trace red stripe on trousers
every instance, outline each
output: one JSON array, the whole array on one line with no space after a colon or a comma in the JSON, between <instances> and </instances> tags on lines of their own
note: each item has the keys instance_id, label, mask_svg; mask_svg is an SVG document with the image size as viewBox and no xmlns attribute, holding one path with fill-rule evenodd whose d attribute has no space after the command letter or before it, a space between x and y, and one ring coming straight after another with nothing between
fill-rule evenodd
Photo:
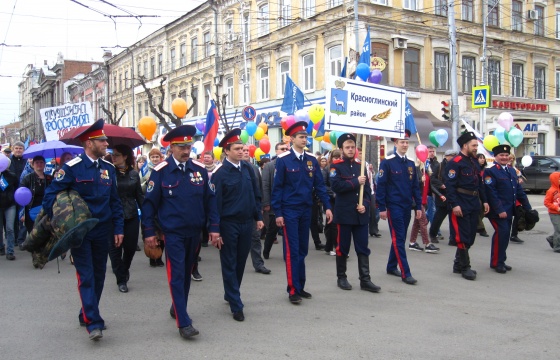
<instances>
[{"instance_id":1,"label":"red stripe on trousers","mask_svg":"<svg viewBox=\"0 0 560 360\"><path fill-rule=\"evenodd\" d=\"M174 298L173 299L173 294L171 282L172 274L172 265L167 254L167 247L165 247L166 263L166 267L168 282L171 297L172 301L172 305L175 313L177 315ZM179 327L179 317L177 316L176 315L175 319L177 327ZM187 276L188 275L186 273L185 276ZM188 274L189 277L191 275L189 274Z\"/></svg>"},{"instance_id":2,"label":"red stripe on trousers","mask_svg":"<svg viewBox=\"0 0 560 360\"><path fill-rule=\"evenodd\" d=\"M495 219L490 219L491 224L494 228L495 232L492 239L493 243L492 245L493 249L491 261L491 266L496 267L497 267L498 263L499 241L499 234L498 225Z\"/></svg>"},{"instance_id":3,"label":"red stripe on trousers","mask_svg":"<svg viewBox=\"0 0 560 360\"><path fill-rule=\"evenodd\" d=\"M455 239L457 244L457 248L460 249L466 249L465 244L461 241L459 229L457 219L457 217L452 211L451 216L452 224L455 231Z\"/></svg>"},{"instance_id":4,"label":"red stripe on trousers","mask_svg":"<svg viewBox=\"0 0 560 360\"><path fill-rule=\"evenodd\" d=\"M291 256L288 238L287 229L285 224L283 227L285 245L286 247L286 268L288 287L289 285L290 290L289 294L294 296L295 292L295 289L293 285L292 265Z\"/></svg>"},{"instance_id":5,"label":"red stripe on trousers","mask_svg":"<svg viewBox=\"0 0 560 360\"><path fill-rule=\"evenodd\" d=\"M340 251L340 224L337 224L337 237L336 242L337 240L336 252L337 256L342 256L342 253Z\"/></svg>"},{"instance_id":6,"label":"red stripe on trousers","mask_svg":"<svg viewBox=\"0 0 560 360\"><path fill-rule=\"evenodd\" d=\"M80 298L80 302L82 303L82 317L85 323L88 324L90 323L90 320L87 318L85 309L83 305L82 296L80 291L81 281L78 271L76 271L76 273L78 284L78 290Z\"/></svg>"},{"instance_id":7,"label":"red stripe on trousers","mask_svg":"<svg viewBox=\"0 0 560 360\"><path fill-rule=\"evenodd\" d=\"M401 270L401 275L404 279L405 273L404 268L402 264L402 260L401 260L396 241L396 235L393 224L391 219L389 210L387 210L387 217L389 221L391 230L392 245L397 259L398 264Z\"/></svg>"}]
</instances>

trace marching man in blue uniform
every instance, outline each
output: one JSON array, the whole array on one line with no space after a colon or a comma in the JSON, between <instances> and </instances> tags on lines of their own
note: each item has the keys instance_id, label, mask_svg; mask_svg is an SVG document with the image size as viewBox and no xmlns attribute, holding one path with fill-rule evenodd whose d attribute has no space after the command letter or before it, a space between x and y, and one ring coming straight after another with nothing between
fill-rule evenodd
<instances>
[{"instance_id":1,"label":"marching man in blue uniform","mask_svg":"<svg viewBox=\"0 0 560 360\"><path fill-rule=\"evenodd\" d=\"M338 138L337 143L343 154L343 158L334 161L329 173L331 188L336 194L334 217L333 221L337 224L338 234L336 253L337 285L344 290L351 290L353 286L347 281L346 270L346 262L350 249L351 237L354 241L354 246L358 259L358 265L360 284L360 289L372 292L378 292L382 289L370 281L369 260L370 250L368 246L368 236L371 190L367 176L360 176L361 168L360 159L355 158L356 148L356 138L351 134L345 133ZM364 186L363 195L363 204L359 205L360 186Z\"/></svg>"},{"instance_id":2,"label":"marching man in blue uniform","mask_svg":"<svg viewBox=\"0 0 560 360\"><path fill-rule=\"evenodd\" d=\"M301 121L295 123L286 130L286 135L291 137L292 149L277 156L273 189L271 197L271 204L275 214L277 226L283 229L284 237L284 254L288 284L287 288L290 302L294 304L300 304L303 298L310 299L312 295L304 290L306 278L305 273L305 258L308 253L309 234L312 203L313 203L312 190L315 189L317 194L326 208L326 219L329 224L332 220L332 214L329 199L318 162L313 154L304 151L307 141L307 122Z\"/></svg>"},{"instance_id":3,"label":"marching man in blue uniform","mask_svg":"<svg viewBox=\"0 0 560 360\"><path fill-rule=\"evenodd\" d=\"M396 149L396 153L386 157L381 163L378 175L377 198L381 219L389 221L392 244L386 270L388 274L400 277L405 284L413 285L417 283L416 279L412 277L405 250L405 244L413 206L413 199L416 207L416 218L420 219L422 213L421 208L422 204L418 179L414 162L406 157L409 144L410 131L406 129L403 138L393 138Z\"/></svg>"},{"instance_id":4,"label":"marching man in blue uniform","mask_svg":"<svg viewBox=\"0 0 560 360\"><path fill-rule=\"evenodd\" d=\"M114 241L115 246L119 247L123 239L124 214L120 199L117 190L115 166L103 159L108 145L107 138L103 131L104 122L101 118L76 136L82 143L84 147L84 154L77 157L66 163L58 172L54 181L47 187L43 201L43 207L45 212L52 217L52 207L58 193L67 189L76 190L87 204L93 218L97 218L99 222L85 237L80 247L71 250L78 280L78 289L82 305L78 318L81 326L86 326L90 339L96 341L103 337L102 331L105 327L105 323L99 312L99 304L103 290L109 249L109 242Z\"/></svg>"},{"instance_id":5,"label":"marching man in blue uniform","mask_svg":"<svg viewBox=\"0 0 560 360\"><path fill-rule=\"evenodd\" d=\"M250 251L255 222L258 230L262 229L264 225L262 220L261 203L261 196L258 183L253 169L250 164L242 160L244 146L240 138L241 129L233 129L225 135L219 144L225 151L226 157L222 163L212 173L212 183L215 187L217 208L220 218L220 232L222 238L211 244L220 249L220 257L225 295L225 300L229 303L233 318L237 321L244 321L243 305L240 294L240 288L247 258Z\"/></svg>"},{"instance_id":6,"label":"marching man in blue uniform","mask_svg":"<svg viewBox=\"0 0 560 360\"><path fill-rule=\"evenodd\" d=\"M462 274L462 277L468 280L476 280L476 271L472 270L470 264L469 249L474 243L478 222L478 217L480 210L480 201L484 207L484 213L487 214L489 210L483 183L481 177L481 169L477 160L478 140L473 132L466 132L456 140L460 148L460 153L447 164L444 174L444 180L447 192L447 201L450 211L451 224L454 230L457 247L453 268L453 272Z\"/></svg>"},{"instance_id":7,"label":"marching man in blue uniform","mask_svg":"<svg viewBox=\"0 0 560 360\"><path fill-rule=\"evenodd\" d=\"M523 207L527 210L531 209L528 199L521 185L518 181L518 177L515 170L508 165L511 148L509 145L499 145L493 148L493 151L496 163L494 166L484 170L483 177L486 194L490 209L487 215L495 231L492 240L490 267L499 273L505 273L513 268L505 263L507 257L506 252L509 242L512 223L512 219L515 209L516 201L519 200Z\"/></svg>"},{"instance_id":8,"label":"marching man in blue uniform","mask_svg":"<svg viewBox=\"0 0 560 360\"><path fill-rule=\"evenodd\" d=\"M165 248L167 272L172 300L170 315L175 318L180 335L184 338L189 338L199 334L199 331L192 326L192 321L187 312L188 297L191 281L191 273L200 239L200 234L209 219L209 233L210 241L219 241L219 222L213 185L209 181L207 172L203 164L189 158L196 127L189 125L182 125L167 133L163 140L170 142L171 156L153 169L148 183L144 202L142 206L142 222L145 238L145 246L156 247L155 222L157 220L165 237Z\"/></svg>"}]
</instances>

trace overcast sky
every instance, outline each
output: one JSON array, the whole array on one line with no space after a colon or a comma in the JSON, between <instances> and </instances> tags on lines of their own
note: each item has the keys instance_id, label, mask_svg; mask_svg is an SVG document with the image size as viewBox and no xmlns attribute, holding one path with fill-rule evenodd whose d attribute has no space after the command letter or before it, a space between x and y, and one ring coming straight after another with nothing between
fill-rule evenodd
<instances>
[{"instance_id":1,"label":"overcast sky","mask_svg":"<svg viewBox=\"0 0 560 360\"><path fill-rule=\"evenodd\" d=\"M67 60L81 60L102 61L103 49L113 50L113 55L121 50L111 49L117 45L127 46L132 44L186 13L191 9L205 2L205 0L115 0L111 1L89 0L75 0L79 3L68 0L0 0L0 45L0 63L0 125L11 123L18 120L19 112L18 85L27 64L33 64L40 68L46 59L50 67L54 65L59 51ZM115 18L116 25L107 15L127 15L126 11L135 15L156 15L160 17L141 17L142 26L138 20L131 18Z\"/></svg>"}]
</instances>

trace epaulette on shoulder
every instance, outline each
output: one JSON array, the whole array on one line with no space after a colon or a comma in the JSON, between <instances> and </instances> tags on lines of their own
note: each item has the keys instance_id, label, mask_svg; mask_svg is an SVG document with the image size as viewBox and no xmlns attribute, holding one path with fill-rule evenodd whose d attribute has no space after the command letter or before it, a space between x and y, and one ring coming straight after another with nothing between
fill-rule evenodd
<instances>
[{"instance_id":1,"label":"epaulette on shoulder","mask_svg":"<svg viewBox=\"0 0 560 360\"><path fill-rule=\"evenodd\" d=\"M162 169L163 168L168 165L168 162L166 161L162 161L162 162L158 164L158 165L153 168L153 170L158 171Z\"/></svg>"},{"instance_id":2,"label":"epaulette on shoulder","mask_svg":"<svg viewBox=\"0 0 560 360\"><path fill-rule=\"evenodd\" d=\"M316 156L312 153L306 151L305 154L309 155L310 156L314 157Z\"/></svg>"},{"instance_id":3,"label":"epaulette on shoulder","mask_svg":"<svg viewBox=\"0 0 560 360\"><path fill-rule=\"evenodd\" d=\"M221 168L223 164L219 164L219 166L218 164L212 172L212 174L216 173L218 170L219 169Z\"/></svg>"},{"instance_id":4,"label":"epaulette on shoulder","mask_svg":"<svg viewBox=\"0 0 560 360\"><path fill-rule=\"evenodd\" d=\"M102 158L100 158L101 160L108 164L109 164L114 167L114 164Z\"/></svg>"},{"instance_id":5,"label":"epaulette on shoulder","mask_svg":"<svg viewBox=\"0 0 560 360\"><path fill-rule=\"evenodd\" d=\"M287 156L289 153L290 155L290 151L285 151L287 152L284 152L278 155L277 157L280 158Z\"/></svg>"},{"instance_id":6,"label":"epaulette on shoulder","mask_svg":"<svg viewBox=\"0 0 560 360\"><path fill-rule=\"evenodd\" d=\"M66 163L67 166L71 167L77 164L82 161L82 158L78 156L67 162Z\"/></svg>"},{"instance_id":7,"label":"epaulette on shoulder","mask_svg":"<svg viewBox=\"0 0 560 360\"><path fill-rule=\"evenodd\" d=\"M199 167L205 168L205 165L202 163L196 160L192 160L192 162L196 165L201 166Z\"/></svg>"},{"instance_id":8,"label":"epaulette on shoulder","mask_svg":"<svg viewBox=\"0 0 560 360\"><path fill-rule=\"evenodd\" d=\"M457 155L454 159L453 157L453 162L457 162L456 163L460 162L462 157L459 155Z\"/></svg>"},{"instance_id":9,"label":"epaulette on shoulder","mask_svg":"<svg viewBox=\"0 0 560 360\"><path fill-rule=\"evenodd\" d=\"M333 159L333 164L339 164L344 162L344 160L342 159L335 159L334 161Z\"/></svg>"},{"instance_id":10,"label":"epaulette on shoulder","mask_svg":"<svg viewBox=\"0 0 560 360\"><path fill-rule=\"evenodd\" d=\"M361 163L361 159L357 158L356 159L355 157L354 162L362 164Z\"/></svg>"},{"instance_id":11,"label":"epaulette on shoulder","mask_svg":"<svg viewBox=\"0 0 560 360\"><path fill-rule=\"evenodd\" d=\"M395 156L395 154L392 154L386 157L384 158L387 160L393 159Z\"/></svg>"}]
</instances>

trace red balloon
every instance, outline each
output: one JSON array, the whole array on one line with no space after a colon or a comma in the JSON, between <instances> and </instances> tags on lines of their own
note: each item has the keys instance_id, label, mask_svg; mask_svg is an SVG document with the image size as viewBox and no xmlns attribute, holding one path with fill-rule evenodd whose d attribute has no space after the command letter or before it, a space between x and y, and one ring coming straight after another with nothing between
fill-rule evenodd
<instances>
[{"instance_id":1,"label":"red balloon","mask_svg":"<svg viewBox=\"0 0 560 360\"><path fill-rule=\"evenodd\" d=\"M163 140L164 136L160 136L159 141L160 145L165 148L169 146L170 144L170 142L166 141Z\"/></svg>"},{"instance_id":2,"label":"red balloon","mask_svg":"<svg viewBox=\"0 0 560 360\"><path fill-rule=\"evenodd\" d=\"M416 154L418 158L421 162L425 162L428 157L428 150L426 146L421 144L416 147Z\"/></svg>"},{"instance_id":3,"label":"red balloon","mask_svg":"<svg viewBox=\"0 0 560 360\"><path fill-rule=\"evenodd\" d=\"M252 145L249 145L249 151L250 157L254 157L254 154L257 148L254 144L250 144Z\"/></svg>"},{"instance_id":4,"label":"red balloon","mask_svg":"<svg viewBox=\"0 0 560 360\"><path fill-rule=\"evenodd\" d=\"M269 140L264 138L260 140L259 145L260 149L266 154L268 154L271 148L271 145Z\"/></svg>"},{"instance_id":5,"label":"red balloon","mask_svg":"<svg viewBox=\"0 0 560 360\"><path fill-rule=\"evenodd\" d=\"M286 118L282 118L284 119L281 119L281 126L284 131L287 130L288 127L286 123Z\"/></svg>"},{"instance_id":6,"label":"red balloon","mask_svg":"<svg viewBox=\"0 0 560 360\"><path fill-rule=\"evenodd\" d=\"M296 121L294 116L292 115L290 115L285 118L286 120L286 125L287 127L283 130L287 130L290 127L295 124Z\"/></svg>"}]
</instances>

